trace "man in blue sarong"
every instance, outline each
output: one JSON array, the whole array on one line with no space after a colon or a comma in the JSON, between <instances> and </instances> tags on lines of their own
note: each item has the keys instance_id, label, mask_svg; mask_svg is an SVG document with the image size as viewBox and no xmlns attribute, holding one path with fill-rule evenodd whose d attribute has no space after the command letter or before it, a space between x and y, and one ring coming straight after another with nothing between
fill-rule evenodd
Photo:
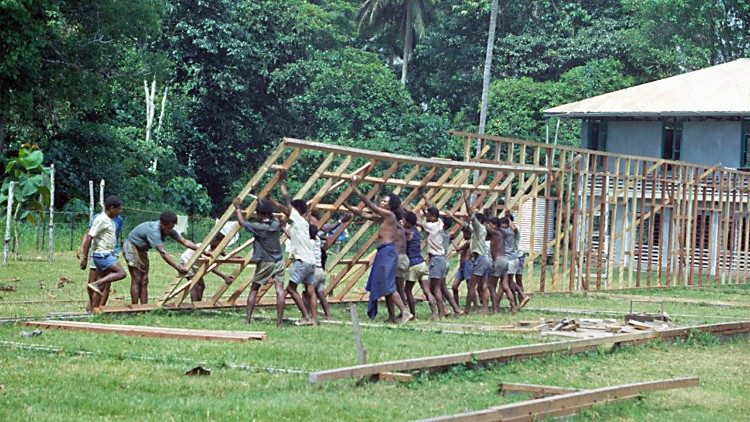
<instances>
[{"instance_id":1,"label":"man in blue sarong","mask_svg":"<svg viewBox=\"0 0 750 422\"><path fill-rule=\"evenodd\" d=\"M401 316L396 322L403 324L410 320L412 316L408 308L404 304L397 292L396 285L396 272L398 253L396 245L399 225L397 215L400 211L401 201L395 194L382 195L380 205L375 204L369 197L361 192L357 186L360 179L355 174L351 180L351 186L354 193L359 196L372 213L360 212L358 214L378 224L378 233L379 243L367 282L366 289L369 293L368 314L371 320L376 318L379 298L385 296L387 301L391 302L399 308Z\"/></svg>"}]
</instances>

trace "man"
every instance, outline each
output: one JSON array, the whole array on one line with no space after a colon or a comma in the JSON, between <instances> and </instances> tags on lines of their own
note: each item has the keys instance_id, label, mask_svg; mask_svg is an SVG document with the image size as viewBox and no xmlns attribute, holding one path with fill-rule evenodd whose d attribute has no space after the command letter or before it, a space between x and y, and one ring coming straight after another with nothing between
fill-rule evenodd
<instances>
[{"instance_id":1,"label":"man","mask_svg":"<svg viewBox=\"0 0 750 422\"><path fill-rule=\"evenodd\" d=\"M292 261L290 276L287 291L300 310L303 316L298 325L312 325L317 323L312 314L313 308L317 308L315 290L316 280L315 276L316 262L313 244L310 240L308 220L303 216L309 211L306 201L299 199L291 200L285 183L286 171L281 171L279 179L279 187L286 208L281 210L289 220L289 237L290 243L289 256ZM297 290L297 285L304 284L304 293L308 303L304 303Z\"/></svg>"},{"instance_id":2,"label":"man","mask_svg":"<svg viewBox=\"0 0 750 422\"><path fill-rule=\"evenodd\" d=\"M194 302L199 302L203 300L203 293L205 289L205 282L202 276L196 283L190 291L191 301ZM223 233L218 233L211 241L206 251L211 252L215 250L224 238ZM194 250L187 248L180 257L179 265L184 267L194 254ZM222 273L218 269L214 268L211 272L222 278L226 284L230 284L234 281L233 277ZM191 281L195 274L198 269L198 265L196 262L188 271L186 274L186 279ZM201 246L199 244L195 246Z\"/></svg>"},{"instance_id":3,"label":"man","mask_svg":"<svg viewBox=\"0 0 750 422\"><path fill-rule=\"evenodd\" d=\"M137 225L128 235L123 245L123 254L127 262L131 278L131 298L132 304L148 304L148 277L150 266L148 252L151 248L155 248L166 263L181 274L185 274L188 270L177 263L170 255L164 247L164 240L169 237L186 247L193 250L198 248L193 242L182 237L174 228L177 223L177 215L171 211L165 211L160 214L159 220L146 222Z\"/></svg>"},{"instance_id":4,"label":"man","mask_svg":"<svg viewBox=\"0 0 750 422\"><path fill-rule=\"evenodd\" d=\"M520 245L520 232L514 222L513 216L510 210L505 210L505 216L509 221L509 227L514 234L516 256L518 261L515 270L515 274L511 273L509 275L509 285L515 296L515 299L519 309L525 307L529 300L529 297L525 295L522 282L522 275L525 261L526 253L521 250Z\"/></svg>"},{"instance_id":5,"label":"man","mask_svg":"<svg viewBox=\"0 0 750 422\"><path fill-rule=\"evenodd\" d=\"M401 298L401 302L406 305L408 302L405 290L405 285L409 270L409 259L406 253L406 246L407 242L406 235L406 231L401 223L402 217L402 211L399 206L394 212L397 224L396 229L395 243L397 254L397 262L395 272L395 279L398 296ZM379 224L382 220L380 216L351 206L344 202L344 206L353 214ZM396 316L395 312L394 303L391 296L386 296L386 302L388 313L388 317L385 322L392 323L396 323L403 315ZM414 318L413 313L410 313L410 319Z\"/></svg>"},{"instance_id":6,"label":"man","mask_svg":"<svg viewBox=\"0 0 750 422\"><path fill-rule=\"evenodd\" d=\"M85 270L88 266L89 249L93 246L92 259L97 271L96 280L88 284L89 303L87 309L92 310L102 305L104 297L103 290L107 289L111 283L126 278L126 273L117 261L115 254L116 242L116 228L113 219L120 214L123 203L119 197L111 196L106 199L104 206L104 211L96 216L88 232L84 237L83 242L77 254L80 261L80 269Z\"/></svg>"},{"instance_id":7,"label":"man","mask_svg":"<svg viewBox=\"0 0 750 422\"><path fill-rule=\"evenodd\" d=\"M261 286L272 281L275 287L276 298L277 326L283 325L283 318L286 294L283 277L285 269L281 248L280 239L282 231L280 221L273 216L274 208L271 202L260 198L255 208L257 217L253 222L245 219L242 210L242 201L236 197L233 201L236 218L240 225L253 234L254 238L252 260L256 266L250 291L247 299L246 322L250 324L256 301L258 292Z\"/></svg>"},{"instance_id":8,"label":"man","mask_svg":"<svg viewBox=\"0 0 750 422\"><path fill-rule=\"evenodd\" d=\"M412 316L408 308L404 306L400 296L396 292L396 276L395 272L397 263L398 255L396 244L398 237L399 225L397 217L402 202L397 196L392 194L383 196L378 206L357 188L359 179L355 174L351 179L350 185L353 191L365 204L373 212L361 214L366 218L377 223L379 243L376 255L372 263L367 283L366 290L370 293L368 305L368 315L372 321L377 316L377 306L379 298L384 296L399 308L401 316L396 322L403 324L410 320Z\"/></svg>"},{"instance_id":9,"label":"man","mask_svg":"<svg viewBox=\"0 0 750 422\"><path fill-rule=\"evenodd\" d=\"M487 235L487 231L484 225L486 218L484 214L474 211L474 204L470 203L466 196L466 192L461 192L462 198L467 214L469 220L468 224L471 230L470 248L472 267L472 276L468 285L468 290L465 308L465 313L469 313L469 304L476 300L476 295L479 294L482 305L481 314L488 314L487 304L488 294L486 290L486 282L489 275L491 266L490 259L490 249L486 242Z\"/></svg>"}]
</instances>

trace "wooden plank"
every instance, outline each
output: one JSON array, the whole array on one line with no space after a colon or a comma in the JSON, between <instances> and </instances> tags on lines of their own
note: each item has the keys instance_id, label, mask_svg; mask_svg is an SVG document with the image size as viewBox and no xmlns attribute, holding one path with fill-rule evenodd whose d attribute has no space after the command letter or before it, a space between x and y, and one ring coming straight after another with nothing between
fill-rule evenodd
<instances>
[{"instance_id":1,"label":"wooden plank","mask_svg":"<svg viewBox=\"0 0 750 422\"><path fill-rule=\"evenodd\" d=\"M534 398L540 398L557 395L572 393L581 390L577 389L553 386L529 384L509 383L502 383L498 384L498 392L502 394L509 393L531 393Z\"/></svg>"},{"instance_id":2,"label":"wooden plank","mask_svg":"<svg viewBox=\"0 0 750 422\"><path fill-rule=\"evenodd\" d=\"M554 233L559 237L563 232L562 220L563 218L563 211L568 209L569 202L565 202L565 171L555 171L554 174L557 179L556 192L556 204ZM552 291L558 290L558 283L564 275L564 266L560 267L561 250L565 248L561 242L554 242L553 249ZM562 167L566 156L566 151L561 151L559 158Z\"/></svg>"},{"instance_id":3,"label":"wooden plank","mask_svg":"<svg viewBox=\"0 0 750 422\"><path fill-rule=\"evenodd\" d=\"M639 198L637 194L638 190L638 182L640 179L639 172L641 171L641 167L646 165L641 160L637 160L634 171L632 189L633 193L632 198L632 204L630 210L629 245L628 280L626 287L633 287L633 280L634 270L636 266L635 257L636 243L639 241L636 238L636 224L633 223L636 221L638 201Z\"/></svg>"},{"instance_id":4,"label":"wooden plank","mask_svg":"<svg viewBox=\"0 0 750 422\"><path fill-rule=\"evenodd\" d=\"M638 300L639 302L658 303L667 303L684 304L704 306L709 306L733 308L750 309L750 304L727 301L717 301L697 299L682 298L672 297L635 295L597 292L591 292L586 295L597 298L600 298L630 300Z\"/></svg>"},{"instance_id":5,"label":"wooden plank","mask_svg":"<svg viewBox=\"0 0 750 422\"><path fill-rule=\"evenodd\" d=\"M544 292L545 288L545 281L547 268L548 252L548 245L549 237L548 233L550 221L550 214L549 210L551 200L552 178L554 174L551 170L552 164L552 148L546 148L545 151L546 162L550 171L546 174L544 193L545 206L544 209L544 218L542 240L542 246L540 268L539 292Z\"/></svg>"},{"instance_id":6,"label":"wooden plank","mask_svg":"<svg viewBox=\"0 0 750 422\"><path fill-rule=\"evenodd\" d=\"M705 325L658 331L618 335L606 338L562 341L485 350L386 362L332 369L309 373L309 380L312 384L344 378L368 376L382 372L401 372L422 369L428 369L460 365L472 362L486 362L514 360L544 356L555 353L578 353L590 350L594 350L600 346L632 343L639 344L656 339L669 340L679 338L685 338L694 331L725 335L730 335L750 332L750 321L732 323Z\"/></svg>"},{"instance_id":7,"label":"wooden plank","mask_svg":"<svg viewBox=\"0 0 750 422\"><path fill-rule=\"evenodd\" d=\"M378 381L404 382L410 382L414 379L413 375L409 374L394 372L381 372L383 373L376 374L371 377L371 380Z\"/></svg>"},{"instance_id":8,"label":"wooden plank","mask_svg":"<svg viewBox=\"0 0 750 422\"><path fill-rule=\"evenodd\" d=\"M374 151L296 139L284 137L284 141L287 145L302 148L348 155L354 155L371 159L402 163L407 163L430 167L436 165L436 160L414 156L401 155L385 152ZM448 168L487 171L521 171L541 173L547 173L546 167L529 165L499 164L482 163L473 161L465 161L441 160L439 162L440 166Z\"/></svg>"},{"instance_id":9,"label":"wooden plank","mask_svg":"<svg viewBox=\"0 0 750 422\"><path fill-rule=\"evenodd\" d=\"M602 259L604 247L605 233L606 228L605 223L608 217L606 213L606 207L609 181L608 170L608 156L603 156L603 165L604 171L599 175L604 178L600 192L599 211L599 225L598 230L599 232L596 263L597 272L596 289L601 291Z\"/></svg>"},{"instance_id":10,"label":"wooden plank","mask_svg":"<svg viewBox=\"0 0 750 422\"><path fill-rule=\"evenodd\" d=\"M426 421L529 421L556 416L568 416L574 414L578 411L600 403L604 403L636 397L645 392L667 390L700 386L700 380L696 376L670 379L632 383L579 391L504 405L483 410L439 417L425 420Z\"/></svg>"},{"instance_id":11,"label":"wooden plank","mask_svg":"<svg viewBox=\"0 0 750 422\"><path fill-rule=\"evenodd\" d=\"M218 330L206 330L142 326L65 321L51 321L34 321L24 322L23 325L48 329L57 329L118 334L123 335L145 337L204 340L220 340L234 342L242 342L252 340L266 340L267 336L265 332L226 331Z\"/></svg>"},{"instance_id":12,"label":"wooden plank","mask_svg":"<svg viewBox=\"0 0 750 422\"><path fill-rule=\"evenodd\" d=\"M605 281L605 288L610 288L614 280L614 265L615 261L614 236L617 230L618 200L617 202L620 176L620 169L621 159L617 158L615 162L614 167L614 174L612 182L613 190L613 195L609 196L609 190L607 190L608 199L605 211L606 215L609 215L610 211L610 205L615 205L611 207L611 213L612 215L609 224L607 236L606 235L608 249L607 256L608 260L607 265L607 275Z\"/></svg>"},{"instance_id":13,"label":"wooden plank","mask_svg":"<svg viewBox=\"0 0 750 422\"><path fill-rule=\"evenodd\" d=\"M651 199L650 204L650 218L648 234L648 251L646 267L646 286L651 288L652 264L653 250L655 246L660 247L660 243L655 245L654 233L656 224L656 219L655 217L657 212L656 203L656 173L654 168L650 174ZM645 192L641 194L645 196ZM659 221L661 225L661 217Z\"/></svg>"},{"instance_id":14,"label":"wooden plank","mask_svg":"<svg viewBox=\"0 0 750 422\"><path fill-rule=\"evenodd\" d=\"M631 159L627 159L625 163L625 179L623 185L623 192L624 206L620 233L623 235L620 242L619 260L618 269L618 288L623 288L623 284L625 271L625 264L626 260L629 256L629 241L632 242L626 232L626 225L628 221L630 200L630 193L632 176L631 175Z\"/></svg>"},{"instance_id":15,"label":"wooden plank","mask_svg":"<svg viewBox=\"0 0 750 422\"><path fill-rule=\"evenodd\" d=\"M636 277L636 287L640 287L641 280L643 249L643 241L645 218L643 218L646 212L647 175L648 175L645 161L642 168L641 183L641 191L639 201L640 205L639 210L641 217L638 226L637 252Z\"/></svg>"}]
</instances>

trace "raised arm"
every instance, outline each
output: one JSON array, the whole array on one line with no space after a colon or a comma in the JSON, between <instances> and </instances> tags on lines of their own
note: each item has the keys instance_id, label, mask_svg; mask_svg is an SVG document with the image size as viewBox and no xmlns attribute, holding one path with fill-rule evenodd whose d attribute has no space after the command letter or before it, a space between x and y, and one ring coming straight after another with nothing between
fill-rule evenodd
<instances>
[{"instance_id":1,"label":"raised arm","mask_svg":"<svg viewBox=\"0 0 750 422\"><path fill-rule=\"evenodd\" d=\"M281 170L279 174L279 188L283 199L286 206L286 211L282 210L288 216L292 207L291 200L287 188L285 184L285 179L287 175L286 170Z\"/></svg>"},{"instance_id":2,"label":"raised arm","mask_svg":"<svg viewBox=\"0 0 750 422\"><path fill-rule=\"evenodd\" d=\"M382 217L377 214L370 213L361 209L356 208L344 202L344 206L353 214L371 221L381 221Z\"/></svg>"},{"instance_id":3,"label":"raised arm","mask_svg":"<svg viewBox=\"0 0 750 422\"><path fill-rule=\"evenodd\" d=\"M471 203L467 197L465 191L461 191L462 200L463 200L465 208L466 208L467 216L470 217L474 214L474 204Z\"/></svg>"},{"instance_id":4,"label":"raised arm","mask_svg":"<svg viewBox=\"0 0 750 422\"><path fill-rule=\"evenodd\" d=\"M235 212L236 218L240 226L244 227L247 221L246 220L242 212L242 202L240 198L239 197L235 197L232 202L232 203L235 207Z\"/></svg>"},{"instance_id":5,"label":"raised arm","mask_svg":"<svg viewBox=\"0 0 750 422\"><path fill-rule=\"evenodd\" d=\"M430 200L426 194L423 187L418 187L418 191L422 197L426 205L422 208L422 212L425 216L427 213L427 209L435 207L434 206L434 205Z\"/></svg>"},{"instance_id":6,"label":"raised arm","mask_svg":"<svg viewBox=\"0 0 750 422\"><path fill-rule=\"evenodd\" d=\"M392 213L390 211L380 207L364 194L360 191L357 185L360 179L356 175L352 175L350 184L353 191L365 204L368 208L380 216L380 217L385 218Z\"/></svg>"}]
</instances>

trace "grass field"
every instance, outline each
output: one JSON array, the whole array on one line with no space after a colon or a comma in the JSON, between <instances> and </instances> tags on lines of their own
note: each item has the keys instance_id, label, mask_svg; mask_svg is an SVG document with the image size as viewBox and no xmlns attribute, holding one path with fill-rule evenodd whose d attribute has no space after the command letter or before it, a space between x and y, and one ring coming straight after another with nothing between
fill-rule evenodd
<instances>
[{"instance_id":1,"label":"grass field","mask_svg":"<svg viewBox=\"0 0 750 422\"><path fill-rule=\"evenodd\" d=\"M140 419L305 420L404 420L477 410L527 398L519 395L498 396L498 382L518 382L587 388L681 376L700 376L702 387L646 394L642 399L598 406L577 416L573 420L746 420L750 410L750 341L745 337L721 343L714 337L701 335L679 343L658 343L574 356L558 356L480 368L457 367L443 372L419 373L410 384L374 383L345 380L319 385L308 384L307 372L356 364L350 325L322 325L318 327L277 327L269 320L255 321L248 329L268 332L268 341L243 343L157 339L47 330L40 337L21 337L18 332L32 329L7 322L0 327L0 420ZM77 270L73 254L60 254L55 264L34 260L12 261L9 266L0 268L0 279L19 278L18 282L2 281L17 288L12 292L0 292L0 318L39 317L53 313L82 311L85 285L83 271ZM427 322L427 307L421 304L417 312L423 318L402 328L377 326L362 329L368 363L549 341L536 335L515 335L490 332L458 334L439 331L448 326ZM743 285L699 289L678 288L616 292L646 296L664 296L727 302L738 306L715 306L665 303L666 311L681 325L750 320L750 289ZM621 318L629 306L629 300L580 294L536 295L522 315L473 316L449 320L445 323L497 325L523 319L575 316L566 310L577 310L593 317ZM98 315L84 320L160 326L238 330L247 329L240 310L192 312L158 312L128 315ZM151 292L157 296L171 277L170 270L154 256ZM209 377L187 377L183 372L199 364L213 371ZM333 319L348 320L348 308L335 306ZM125 297L128 280L116 284L114 297ZM658 310L659 303L635 303L636 310ZM257 315L273 317L272 309L260 309ZM364 306L358 306L360 319L365 320ZM298 316L295 309L288 308L288 316ZM58 287L60 277L70 280Z\"/></svg>"}]
</instances>

